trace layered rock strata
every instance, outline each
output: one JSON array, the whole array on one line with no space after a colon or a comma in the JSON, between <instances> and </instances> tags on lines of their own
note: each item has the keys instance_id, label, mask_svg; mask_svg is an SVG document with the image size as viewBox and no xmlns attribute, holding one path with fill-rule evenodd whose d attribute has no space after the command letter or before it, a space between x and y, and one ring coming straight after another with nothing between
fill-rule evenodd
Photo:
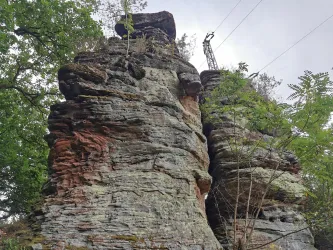
<instances>
[{"instance_id":1,"label":"layered rock strata","mask_svg":"<svg viewBox=\"0 0 333 250\"><path fill-rule=\"evenodd\" d=\"M43 249L209 249L222 249L207 222L205 213L204 196L209 190L211 179L207 171L209 162L205 137L202 133L201 120L197 97L201 85L197 70L171 50L172 46L162 46L158 37L149 41L138 37L130 40L129 56L126 56L127 42L116 38L109 39L109 44L103 47L103 51L80 53L75 59L75 63L63 66L59 71L59 87L67 101L52 106L49 118L49 134L46 138L51 149L49 157L49 179L44 189L44 203L35 213L42 238ZM132 15L135 21L139 16L141 20L135 28L137 33L148 29L168 40L174 39L176 31L172 14L165 12L149 15Z\"/></svg>"},{"instance_id":2,"label":"layered rock strata","mask_svg":"<svg viewBox=\"0 0 333 250\"><path fill-rule=\"evenodd\" d=\"M238 117L234 119L226 114L220 117L219 122L210 122L204 116L204 130L208 140L210 163L209 172L213 178L212 186L206 201L207 218L217 238L226 249L232 249L234 237L243 239L245 230L250 234L251 228L254 228L252 240L248 248L255 249L263 245L262 249L286 249L290 250L313 249L313 238L301 213L302 205L305 200L305 188L301 183L299 172L300 168L295 156L289 152L279 152L273 148L268 148L264 146L256 146L258 141L269 141L275 139L271 135L248 130L245 117ZM205 99L216 86L224 81L219 71L203 71L200 76L204 87L201 102ZM220 105L230 105L222 97ZM237 204L237 218L235 223L234 219L236 202ZM282 238L269 244L268 243L281 237ZM238 151L234 148L238 142ZM238 204L236 198L239 194ZM258 219L254 219L258 213Z\"/></svg>"}]
</instances>

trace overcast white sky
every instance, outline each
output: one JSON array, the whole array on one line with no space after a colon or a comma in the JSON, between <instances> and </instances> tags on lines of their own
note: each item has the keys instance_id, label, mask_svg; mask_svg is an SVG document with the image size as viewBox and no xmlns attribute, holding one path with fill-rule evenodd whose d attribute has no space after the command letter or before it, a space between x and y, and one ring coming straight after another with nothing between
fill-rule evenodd
<instances>
[{"instance_id":1,"label":"overcast white sky","mask_svg":"<svg viewBox=\"0 0 333 250\"><path fill-rule=\"evenodd\" d=\"M259 70L316 26L333 14L333 0L264 0L257 8L233 34L215 53L216 59L219 66L236 66L238 62L243 61L249 64L249 74ZM191 62L200 72L208 68L206 61L199 70L199 67L205 59L203 52L202 43L207 32L214 31L219 24L239 0L148 0L148 6L145 12L156 12L165 10L171 12L175 17L178 38L185 32L189 35L196 34L197 38L197 47ZM298 83L297 77L303 74L304 70L310 70L314 72L328 72L332 73L333 61L333 17L308 37L270 66L264 71L278 79L283 79L283 84L278 93L281 97L287 97L290 93L286 87L287 83ZM260 0L243 0L231 15L216 32L211 44L214 50Z\"/></svg>"}]
</instances>

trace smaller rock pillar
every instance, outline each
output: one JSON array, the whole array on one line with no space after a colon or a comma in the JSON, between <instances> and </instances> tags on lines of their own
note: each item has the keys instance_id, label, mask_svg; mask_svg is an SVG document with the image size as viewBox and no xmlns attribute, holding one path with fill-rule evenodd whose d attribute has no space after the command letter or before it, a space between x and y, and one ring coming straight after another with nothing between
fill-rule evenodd
<instances>
[{"instance_id":1,"label":"smaller rock pillar","mask_svg":"<svg viewBox=\"0 0 333 250\"><path fill-rule=\"evenodd\" d=\"M236 237L241 238L246 229L249 233L255 220L254 231L250 247L257 247L272 241L286 234L292 233L267 246L276 247L273 249L304 250L315 249L312 235L301 212L305 197L305 188L302 184L299 172L300 168L296 158L291 152L285 152L281 155L276 150L263 147L256 147L255 143L260 139L265 140L273 140L272 135L249 130L246 126L246 117L239 117L235 120L230 118L226 113L219 118L220 122L211 123L203 115L204 132L208 140L208 145L210 160L209 173L214 177L211 189L206 200L206 210L209 223L218 239L226 249L232 249L232 242L234 242L234 227L236 227ZM204 102L204 98L209 96L213 89L224 81L219 71L204 71L200 75L204 90L200 101ZM244 158L251 156L246 162L238 163L237 157L231 147L231 143L239 143L240 151L238 155ZM238 204L236 226L234 220L237 192L238 166L240 188ZM274 179L263 201L262 207L258 210L259 205L265 192L267 184L273 174ZM246 212L249 200L249 217L246 221ZM228 105L221 96L221 105ZM252 191L248 200L250 187ZM259 216L254 220L257 211ZM242 143L246 140L248 144Z\"/></svg>"}]
</instances>

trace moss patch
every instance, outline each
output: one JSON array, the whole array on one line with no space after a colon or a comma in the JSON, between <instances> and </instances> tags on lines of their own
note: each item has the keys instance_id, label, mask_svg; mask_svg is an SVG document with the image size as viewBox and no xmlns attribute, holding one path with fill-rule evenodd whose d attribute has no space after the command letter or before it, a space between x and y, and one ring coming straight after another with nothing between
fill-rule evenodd
<instances>
[{"instance_id":1,"label":"moss patch","mask_svg":"<svg viewBox=\"0 0 333 250\"><path fill-rule=\"evenodd\" d=\"M115 235L110 238L114 239L127 241L136 242L144 242L144 239L142 238L136 237L138 236L128 235Z\"/></svg>"}]
</instances>

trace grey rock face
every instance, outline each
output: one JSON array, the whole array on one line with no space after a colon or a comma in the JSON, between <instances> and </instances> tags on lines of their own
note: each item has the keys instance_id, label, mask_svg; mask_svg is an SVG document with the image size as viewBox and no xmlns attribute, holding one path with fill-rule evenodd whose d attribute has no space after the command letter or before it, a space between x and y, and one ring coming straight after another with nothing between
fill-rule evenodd
<instances>
[{"instance_id":1,"label":"grey rock face","mask_svg":"<svg viewBox=\"0 0 333 250\"><path fill-rule=\"evenodd\" d=\"M247 224L255 218L258 212L258 218L255 222L253 237L250 247L258 247L281 237L281 239L267 245L263 248L297 250L301 249L310 250L315 249L312 235L301 213L302 207L305 200L305 189L298 173L300 169L297 159L291 152L278 152L272 148L258 147L254 146L258 138L267 141L273 140L272 136L258 132L250 131L246 128L247 120L240 117L234 120L227 114L221 116L221 122L212 124L203 115L204 130L207 137L210 161L209 173L214 177L211 189L206 200L206 208L208 220L216 236L225 248L231 249L234 236L234 215L238 185L237 178L240 180L236 230L236 237L241 238L245 229L249 232L251 227L246 226L246 215L250 186L252 191L249 206L249 215ZM212 90L224 80L219 71L205 71L201 73L203 87L201 102L204 102L204 98L209 96ZM258 205L261 201L272 176L274 180L267 190L262 207L258 211ZM239 143L246 138L246 144L240 144L237 155L231 142ZM221 97L221 105L230 105L226 99ZM237 157L248 160L237 163ZM283 237L286 233L291 235Z\"/></svg>"},{"instance_id":2,"label":"grey rock face","mask_svg":"<svg viewBox=\"0 0 333 250\"><path fill-rule=\"evenodd\" d=\"M187 95L192 96L196 96L198 95L200 91L202 86L201 83L199 76L197 74L187 73L182 73L178 75L180 82L180 83L184 89Z\"/></svg>"},{"instance_id":3,"label":"grey rock face","mask_svg":"<svg viewBox=\"0 0 333 250\"><path fill-rule=\"evenodd\" d=\"M201 116L196 98L186 94L190 88L184 90L179 82L184 82L184 74L197 82L199 78L197 71L192 65L165 51L159 54L148 52L136 52L136 40L131 40L130 56L126 58L126 42L116 39L110 39L109 49L101 52L80 53L74 60L79 63L65 65L59 72L59 86L67 101L52 106L49 118L49 134L46 138L51 149L49 157L50 176L45 189L44 203L36 214L36 218L41 227L40 232L45 239L43 245L45 249L60 249L72 247L94 249L201 249L214 250L222 249L207 222L205 212L204 197L210 188L211 178L207 171L209 162L206 141L202 133ZM188 80L189 86L195 81Z\"/></svg>"},{"instance_id":4,"label":"grey rock face","mask_svg":"<svg viewBox=\"0 0 333 250\"><path fill-rule=\"evenodd\" d=\"M31 246L32 250L43 250L43 247L41 243L37 243L39 244L35 244Z\"/></svg>"}]
</instances>

